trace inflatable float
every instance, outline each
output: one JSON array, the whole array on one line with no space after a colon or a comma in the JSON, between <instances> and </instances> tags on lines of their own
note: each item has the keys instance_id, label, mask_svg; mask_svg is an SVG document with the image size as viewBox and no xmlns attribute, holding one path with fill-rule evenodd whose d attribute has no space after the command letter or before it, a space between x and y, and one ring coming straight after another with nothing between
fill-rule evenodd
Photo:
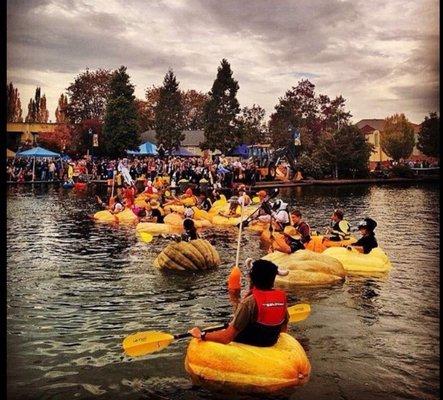
<instances>
[{"instance_id":1,"label":"inflatable float","mask_svg":"<svg viewBox=\"0 0 443 400\"><path fill-rule=\"evenodd\" d=\"M160 269L177 270L181 271L190 270L205 270L217 267L221 262L220 257L216 249L205 239L198 239L187 242L174 242L168 245L157 257L154 261L154 266Z\"/></svg>"},{"instance_id":2,"label":"inflatable float","mask_svg":"<svg viewBox=\"0 0 443 400\"><path fill-rule=\"evenodd\" d=\"M379 247L372 249L370 253L366 254L360 253L355 249L349 250L345 248L332 247L325 250L323 254L334 258L341 262L346 271L350 274L363 275L383 274L391 270L392 266L388 257L384 251Z\"/></svg>"},{"instance_id":3,"label":"inflatable float","mask_svg":"<svg viewBox=\"0 0 443 400\"><path fill-rule=\"evenodd\" d=\"M275 285L280 287L291 286L315 286L332 285L344 281L346 276L346 270L340 261L330 256L313 252L309 250L299 250L294 253L288 254L276 251L265 256L261 259L271 261L281 268L289 270L289 274L285 276L281 276L277 275L275 281Z\"/></svg>"},{"instance_id":4,"label":"inflatable float","mask_svg":"<svg viewBox=\"0 0 443 400\"><path fill-rule=\"evenodd\" d=\"M220 390L232 390L245 393L270 393L302 385L308 381L311 369L310 363L303 348L297 340L285 333L281 333L277 343L271 347L258 347L232 342L226 345L214 342L192 339L188 347L185 362L185 369L189 373L194 384L211 387Z\"/></svg>"}]
</instances>

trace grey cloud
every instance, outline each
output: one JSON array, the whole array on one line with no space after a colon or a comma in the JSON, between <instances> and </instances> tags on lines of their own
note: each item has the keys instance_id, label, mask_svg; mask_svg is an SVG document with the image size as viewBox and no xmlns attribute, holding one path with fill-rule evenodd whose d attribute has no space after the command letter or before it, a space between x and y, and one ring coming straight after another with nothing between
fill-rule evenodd
<instances>
[{"instance_id":1,"label":"grey cloud","mask_svg":"<svg viewBox=\"0 0 443 400\"><path fill-rule=\"evenodd\" d=\"M38 86L43 87L46 83L39 80L33 78L25 77L15 74L11 74L13 75L8 75L8 82L12 81L16 85L27 85Z\"/></svg>"},{"instance_id":2,"label":"grey cloud","mask_svg":"<svg viewBox=\"0 0 443 400\"><path fill-rule=\"evenodd\" d=\"M406 96L396 101L412 110L416 103L418 108L426 100L401 87L399 83L411 79L411 86L429 87L428 93L435 103L435 92L430 89L438 87L439 58L437 54L439 35L430 28L422 32L420 25L410 23L406 15L399 18L392 14L393 7L403 4L401 0L392 6L382 1L371 6L362 1L312 0L245 1L191 0L180 2L133 0L121 4L122 11L112 13L111 8L97 11L92 1L8 0L8 74L24 84L33 78L13 72L18 70L51 71L75 75L86 68L116 68L122 64L128 66L128 72L134 71L140 80L142 76L158 77L157 81L134 82L139 88L161 83L168 68L173 67L179 81L189 88L205 91L210 90L222 57L227 58L240 85L239 97L251 104L265 98L268 104L260 104L270 112L284 92L305 76L319 86L318 91L333 97L340 93L346 98L348 93L354 97L353 103L357 105L362 97L373 96L377 86L392 87L393 93ZM51 4L54 12L42 13ZM407 5L414 12L415 2Z\"/></svg>"},{"instance_id":3,"label":"grey cloud","mask_svg":"<svg viewBox=\"0 0 443 400\"><path fill-rule=\"evenodd\" d=\"M165 69L169 65L181 60L180 56L170 55L167 51L153 47L149 48L140 46L132 41L121 36L125 32L126 26L118 17L103 12L99 13L88 10L81 18L73 19L64 18L59 14L52 16L46 16L44 20L34 18L33 13L29 11L20 18L17 14L11 15L10 26L8 30L8 68L24 68L42 70L50 70L56 72L75 72L88 66L114 68L129 60L133 67L150 69L160 68Z\"/></svg>"}]
</instances>

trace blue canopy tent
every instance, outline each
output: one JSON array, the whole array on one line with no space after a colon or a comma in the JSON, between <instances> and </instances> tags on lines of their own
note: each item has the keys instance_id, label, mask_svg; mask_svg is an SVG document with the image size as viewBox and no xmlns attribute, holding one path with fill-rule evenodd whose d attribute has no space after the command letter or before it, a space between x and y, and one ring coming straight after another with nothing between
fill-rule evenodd
<instances>
[{"instance_id":1,"label":"blue canopy tent","mask_svg":"<svg viewBox=\"0 0 443 400\"><path fill-rule=\"evenodd\" d=\"M157 149L156 145L148 141L139 146L139 150L138 151L134 151L128 150L127 153L129 155L157 155Z\"/></svg>"},{"instance_id":2,"label":"blue canopy tent","mask_svg":"<svg viewBox=\"0 0 443 400\"><path fill-rule=\"evenodd\" d=\"M249 149L247 145L243 144L238 146L237 146L229 151L227 154L227 156L235 157L235 156L244 158L248 158L249 156Z\"/></svg>"},{"instance_id":3,"label":"blue canopy tent","mask_svg":"<svg viewBox=\"0 0 443 400\"><path fill-rule=\"evenodd\" d=\"M63 161L67 162L71 160L71 157L69 155L65 154L61 154L60 156L62 160Z\"/></svg>"},{"instance_id":4,"label":"blue canopy tent","mask_svg":"<svg viewBox=\"0 0 443 400\"><path fill-rule=\"evenodd\" d=\"M179 149L177 150L172 150L171 154L175 156L184 157L195 157L197 156L184 147L179 147Z\"/></svg>"},{"instance_id":5,"label":"blue canopy tent","mask_svg":"<svg viewBox=\"0 0 443 400\"><path fill-rule=\"evenodd\" d=\"M36 157L45 158L59 158L60 154L43 148L38 146L37 147L24 151L19 152L14 156L19 157L32 157L33 159L33 170L32 181L34 181L35 175L35 161Z\"/></svg>"},{"instance_id":6,"label":"blue canopy tent","mask_svg":"<svg viewBox=\"0 0 443 400\"><path fill-rule=\"evenodd\" d=\"M60 154L43 148L41 147L36 147L34 148L16 153L16 157L34 157L49 158L53 158L60 157Z\"/></svg>"}]
</instances>

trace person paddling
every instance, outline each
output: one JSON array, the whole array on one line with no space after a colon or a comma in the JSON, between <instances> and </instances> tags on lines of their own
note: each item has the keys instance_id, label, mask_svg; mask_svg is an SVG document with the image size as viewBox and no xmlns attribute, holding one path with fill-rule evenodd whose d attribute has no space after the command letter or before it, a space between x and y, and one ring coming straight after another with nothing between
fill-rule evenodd
<instances>
[{"instance_id":1,"label":"person paddling","mask_svg":"<svg viewBox=\"0 0 443 400\"><path fill-rule=\"evenodd\" d=\"M344 218L344 213L340 210L334 210L334 211L331 217L331 227L327 231L327 238L332 241L337 241L348 240L350 237L350 224Z\"/></svg>"},{"instance_id":2,"label":"person paddling","mask_svg":"<svg viewBox=\"0 0 443 400\"><path fill-rule=\"evenodd\" d=\"M358 224L358 228L362 236L358 241L346 247L348 250L352 250L354 248L361 253L367 254L374 248L378 247L377 241L375 237L374 229L377 227L377 222L370 218L366 218Z\"/></svg>"},{"instance_id":3,"label":"person paddling","mask_svg":"<svg viewBox=\"0 0 443 400\"><path fill-rule=\"evenodd\" d=\"M181 240L189 242L189 241L198 239L199 237L193 220L189 218L185 218L183 222L184 233L181 236Z\"/></svg>"},{"instance_id":4,"label":"person paddling","mask_svg":"<svg viewBox=\"0 0 443 400\"><path fill-rule=\"evenodd\" d=\"M271 246L271 251L276 250L290 254L296 252L296 251L305 249L305 245L311 240L310 227L306 222L302 220L302 213L298 210L293 210L291 213L291 219L292 223L297 235L292 236L289 233L283 232L283 237L284 243L273 243Z\"/></svg>"},{"instance_id":5,"label":"person paddling","mask_svg":"<svg viewBox=\"0 0 443 400\"><path fill-rule=\"evenodd\" d=\"M287 324L289 320L287 305L286 295L284 291L273 288L276 275L286 276L289 271L280 270L274 263L266 260L257 260L247 259L246 264L249 269L248 275L250 280L250 290L237 307L232 321L226 329L212 332L202 332L198 326L193 328L188 332L194 337L203 340L212 341L225 344L229 343L233 341L246 344L263 347L273 346L277 342L280 332L287 332Z\"/></svg>"}]
</instances>

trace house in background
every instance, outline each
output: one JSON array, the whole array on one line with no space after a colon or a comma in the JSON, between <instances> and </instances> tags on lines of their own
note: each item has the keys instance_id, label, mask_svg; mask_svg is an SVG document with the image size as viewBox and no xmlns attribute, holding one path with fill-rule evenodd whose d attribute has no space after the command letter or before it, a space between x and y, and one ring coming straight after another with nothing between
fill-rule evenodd
<instances>
[{"instance_id":1,"label":"house in background","mask_svg":"<svg viewBox=\"0 0 443 400\"><path fill-rule=\"evenodd\" d=\"M204 152L199 148L200 144L204 142L204 130L184 130L183 132L185 135L185 139L181 142L180 147L182 147L194 154L198 156L203 156ZM155 130L148 130L140 134L140 138L142 143L148 141L157 145L158 145L156 137L156 133Z\"/></svg>"},{"instance_id":2,"label":"house in background","mask_svg":"<svg viewBox=\"0 0 443 400\"><path fill-rule=\"evenodd\" d=\"M19 149L21 145L25 144L29 144L30 146L34 146L38 138L38 134L42 132L54 132L56 127L61 124L55 123L39 123L29 122L31 123L23 122L8 122L6 128L7 135L6 139L7 143L7 147L15 151Z\"/></svg>"},{"instance_id":3,"label":"house in background","mask_svg":"<svg viewBox=\"0 0 443 400\"><path fill-rule=\"evenodd\" d=\"M381 132L383 132L384 123L384 119L361 119L356 125L365 136L368 142L374 145L374 151L370 157L370 169L373 170L377 164L379 162L387 166L392 159L383 152L380 145L380 140ZM436 160L421 153L415 145L412 153L409 159L415 162L425 161L425 160L431 163ZM417 145L418 135L421 125L411 123L414 130L415 142Z\"/></svg>"}]
</instances>

